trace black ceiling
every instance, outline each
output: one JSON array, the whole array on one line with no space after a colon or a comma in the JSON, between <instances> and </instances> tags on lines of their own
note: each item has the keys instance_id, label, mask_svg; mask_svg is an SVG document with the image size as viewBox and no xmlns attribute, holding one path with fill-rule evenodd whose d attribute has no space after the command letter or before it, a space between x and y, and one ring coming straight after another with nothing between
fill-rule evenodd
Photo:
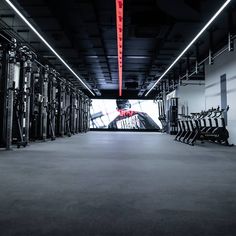
<instances>
[{"instance_id":1,"label":"black ceiling","mask_svg":"<svg viewBox=\"0 0 236 236\"><path fill-rule=\"evenodd\" d=\"M14 0L13 2L21 9L28 18L67 62L92 88L101 91L102 97L118 97L118 83L116 29L115 0L66 0L62 1L46 0ZM224 0L124 0L124 44L123 73L124 81L123 85L124 96L137 97L140 90L145 91L165 70L188 43L225 1ZM28 42L40 55L48 60L58 71L73 81L72 75L67 70L33 33L28 29L26 25L15 16L13 11L1 0L0 20L8 25L10 29L18 33L22 39ZM227 14L223 13L211 27L214 32L214 48L226 43L228 29ZM199 58L203 58L207 55L209 46L208 33L205 33L199 42ZM181 68L177 67L170 72L170 76L179 76L186 65L186 55L183 59ZM195 63L196 53L194 47L188 53L190 64ZM195 79L204 79L204 73L192 78Z\"/></svg>"}]
</instances>

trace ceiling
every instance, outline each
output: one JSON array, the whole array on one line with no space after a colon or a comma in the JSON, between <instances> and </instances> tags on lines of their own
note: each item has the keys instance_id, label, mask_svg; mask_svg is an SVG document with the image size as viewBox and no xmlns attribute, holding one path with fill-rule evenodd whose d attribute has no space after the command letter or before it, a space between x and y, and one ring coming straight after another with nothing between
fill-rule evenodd
<instances>
[{"instance_id":1,"label":"ceiling","mask_svg":"<svg viewBox=\"0 0 236 236\"><path fill-rule=\"evenodd\" d=\"M66 0L62 1L48 0L14 0L13 2L35 26L65 60L84 80L93 89L100 92L102 98L116 98L118 94L118 75L115 0ZM123 70L123 97L136 98L143 94L158 78L168 67L225 1L224 0L124 0L124 37ZM36 36L14 13L5 2L0 0L0 21L9 32L17 33L20 39L30 44L42 58L51 64L64 76L80 87L79 83L70 73ZM178 80L181 75L185 74L186 68L190 69L196 62L196 58L203 59L207 56L210 43L208 31L198 42L198 53L194 46L181 60L165 79ZM213 38L213 50L216 50L227 43L227 35L229 28L227 21L228 15L224 12L211 27ZM192 77L193 80L204 80L204 67L198 74ZM156 97L158 89L150 94L150 98ZM227 10L234 11L234 3ZM234 16L230 22L235 25Z\"/></svg>"}]
</instances>

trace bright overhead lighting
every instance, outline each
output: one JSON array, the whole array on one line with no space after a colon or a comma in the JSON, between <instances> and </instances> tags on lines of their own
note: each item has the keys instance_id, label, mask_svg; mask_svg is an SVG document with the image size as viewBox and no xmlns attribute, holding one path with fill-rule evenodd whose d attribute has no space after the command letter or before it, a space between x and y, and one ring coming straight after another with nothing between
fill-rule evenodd
<instances>
[{"instance_id":1,"label":"bright overhead lighting","mask_svg":"<svg viewBox=\"0 0 236 236\"><path fill-rule=\"evenodd\" d=\"M148 59L151 57L149 56L125 56L126 59ZM116 59L119 57L117 56L113 56L109 55L111 56L107 56L107 58L112 59Z\"/></svg>"},{"instance_id":2,"label":"bright overhead lighting","mask_svg":"<svg viewBox=\"0 0 236 236\"><path fill-rule=\"evenodd\" d=\"M148 59L151 57L149 56L126 56L127 59Z\"/></svg>"},{"instance_id":3,"label":"bright overhead lighting","mask_svg":"<svg viewBox=\"0 0 236 236\"><path fill-rule=\"evenodd\" d=\"M194 38L189 44L183 51L175 60L161 76L149 90L146 94L145 96L147 96L155 87L162 79L173 67L179 60L187 51L197 40L203 33L211 24L217 17L227 6L232 0L227 0L221 7L207 23L203 28Z\"/></svg>"},{"instance_id":4,"label":"bright overhead lighting","mask_svg":"<svg viewBox=\"0 0 236 236\"><path fill-rule=\"evenodd\" d=\"M122 96L122 83L123 65L123 2L124 4L123 0L116 0L116 19L117 37L117 42L118 60L118 67L119 85L119 96Z\"/></svg>"},{"instance_id":5,"label":"bright overhead lighting","mask_svg":"<svg viewBox=\"0 0 236 236\"><path fill-rule=\"evenodd\" d=\"M112 59L117 59L119 57L117 56L110 56L112 55L109 56L108 54L107 58Z\"/></svg>"},{"instance_id":6,"label":"bright overhead lighting","mask_svg":"<svg viewBox=\"0 0 236 236\"><path fill-rule=\"evenodd\" d=\"M13 4L11 1L7 0L5 0L10 6L20 17L34 32L48 48L54 53L57 57L68 69L82 84L94 97L96 95L93 92L83 81L74 71L62 58L52 47L44 38L33 26L23 15Z\"/></svg>"},{"instance_id":7,"label":"bright overhead lighting","mask_svg":"<svg viewBox=\"0 0 236 236\"><path fill-rule=\"evenodd\" d=\"M85 57L88 57L86 58L96 59L99 57L96 55L89 55Z\"/></svg>"}]
</instances>

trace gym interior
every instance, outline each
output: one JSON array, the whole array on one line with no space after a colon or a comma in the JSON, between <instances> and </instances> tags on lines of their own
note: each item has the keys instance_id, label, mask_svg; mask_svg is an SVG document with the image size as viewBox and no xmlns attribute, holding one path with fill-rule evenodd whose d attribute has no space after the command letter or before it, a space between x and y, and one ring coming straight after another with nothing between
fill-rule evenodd
<instances>
[{"instance_id":1,"label":"gym interior","mask_svg":"<svg viewBox=\"0 0 236 236\"><path fill-rule=\"evenodd\" d=\"M182 236L236 236L236 231L236 132L236 0L117 0L0 0L0 232L1 236Z\"/></svg>"}]
</instances>

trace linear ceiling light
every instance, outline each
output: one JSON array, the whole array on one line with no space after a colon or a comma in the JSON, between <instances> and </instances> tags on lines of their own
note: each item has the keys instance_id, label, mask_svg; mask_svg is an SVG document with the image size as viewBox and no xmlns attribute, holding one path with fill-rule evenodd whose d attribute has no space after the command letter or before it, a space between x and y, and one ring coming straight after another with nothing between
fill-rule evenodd
<instances>
[{"instance_id":1,"label":"linear ceiling light","mask_svg":"<svg viewBox=\"0 0 236 236\"><path fill-rule=\"evenodd\" d=\"M7 0L5 0L10 6L20 17L34 32L48 48L54 53L57 57L68 69L82 84L94 97L96 95L93 92L82 80L74 71L62 58L52 47L44 38L33 26L23 15L13 4L11 1Z\"/></svg>"},{"instance_id":2,"label":"linear ceiling light","mask_svg":"<svg viewBox=\"0 0 236 236\"><path fill-rule=\"evenodd\" d=\"M148 59L151 57L149 56L126 56L127 59Z\"/></svg>"},{"instance_id":3,"label":"linear ceiling light","mask_svg":"<svg viewBox=\"0 0 236 236\"><path fill-rule=\"evenodd\" d=\"M118 67L119 85L119 96L122 96L122 82L123 64L123 0L116 0L116 16L117 38L117 42L118 60Z\"/></svg>"},{"instance_id":4,"label":"linear ceiling light","mask_svg":"<svg viewBox=\"0 0 236 236\"><path fill-rule=\"evenodd\" d=\"M146 94L145 96L147 96L155 87L162 79L173 67L179 60L187 51L197 40L210 25L217 17L227 6L232 0L227 0L221 7L207 23L203 28L194 38L189 44L183 51L175 60L168 68L160 77L155 83L149 90Z\"/></svg>"}]
</instances>

